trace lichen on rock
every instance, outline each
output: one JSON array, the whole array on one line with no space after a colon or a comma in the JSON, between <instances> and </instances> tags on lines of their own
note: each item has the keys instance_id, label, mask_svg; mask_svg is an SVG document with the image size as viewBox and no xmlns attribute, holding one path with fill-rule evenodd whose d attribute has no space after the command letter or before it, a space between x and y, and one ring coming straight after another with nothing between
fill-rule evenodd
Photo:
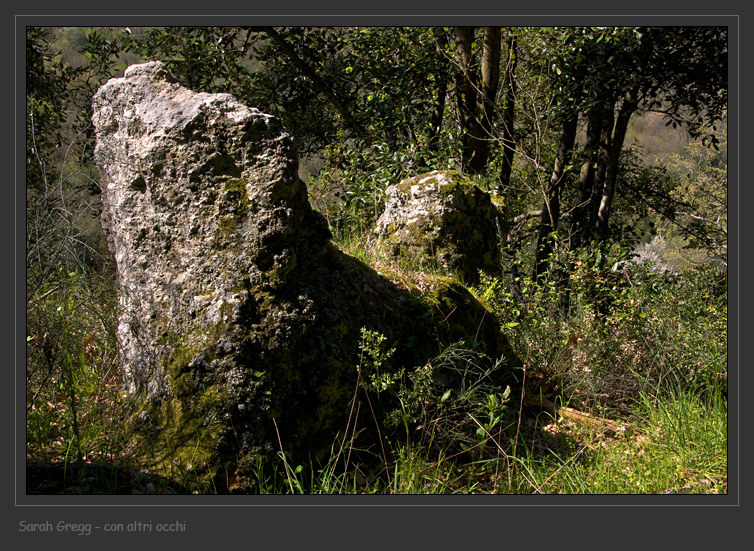
<instances>
[{"instance_id":1,"label":"lichen on rock","mask_svg":"<svg viewBox=\"0 0 754 551\"><path fill-rule=\"evenodd\" d=\"M119 336L121 363L131 394L144 396L143 409L134 418L134 428L153 440L161 455L203 469L221 485L230 473L243 479L260 455L274 455L282 441L286 452L303 461L329 452L337 435L345 429L358 378L360 328L383 333L396 352L388 369L421 365L444 345L463 339L484 349L493 358L510 352L497 321L463 287L451 285L437 295L418 296L398 287L365 264L340 252L330 241L331 236L324 218L310 207L306 188L297 175L298 163L290 137L276 118L241 104L230 95L192 92L175 81L159 61L129 67L122 78L111 79L93 97L93 120L97 139L95 155L102 181L103 223L117 263L119 299ZM364 429L365 446L373 435Z\"/></svg>"},{"instance_id":2,"label":"lichen on rock","mask_svg":"<svg viewBox=\"0 0 754 551\"><path fill-rule=\"evenodd\" d=\"M375 234L384 242L389 243L392 254L405 256L420 261L424 259L434 261L441 270L459 277L469 284L478 283L480 271L493 277L501 275L501 243L505 242L508 226L499 206L488 193L484 192L469 179L456 171L442 171L438 170L410 178L387 188L386 206L376 225Z\"/></svg>"}]
</instances>

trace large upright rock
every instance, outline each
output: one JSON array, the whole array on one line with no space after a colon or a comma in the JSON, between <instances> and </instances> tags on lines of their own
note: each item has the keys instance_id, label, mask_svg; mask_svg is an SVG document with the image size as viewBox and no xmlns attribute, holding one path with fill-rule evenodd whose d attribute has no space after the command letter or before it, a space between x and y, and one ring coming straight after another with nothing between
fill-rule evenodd
<instances>
[{"instance_id":1,"label":"large upright rock","mask_svg":"<svg viewBox=\"0 0 754 551\"><path fill-rule=\"evenodd\" d=\"M249 472L259 454L275 453L279 437L285 449L303 460L329 450L337 433L345 430L358 375L360 328L380 331L397 350L390 368L420 365L446 345L461 339L474 340L491 356L513 355L495 320L463 287L449 283L424 296L411 295L379 276L375 271L332 246L326 222L310 206L305 186L299 179L291 139L275 118L243 105L227 94L195 93L175 83L161 62L131 66L122 78L110 80L92 99L97 142L95 154L102 180L103 220L118 265L121 359L131 393L143 392L148 399L140 416L147 434L157 435L180 459L222 474ZM456 314L440 319L437 304Z\"/></svg>"},{"instance_id":2,"label":"large upright rock","mask_svg":"<svg viewBox=\"0 0 754 551\"><path fill-rule=\"evenodd\" d=\"M438 170L413 177L386 188L387 197L385 210L377 222L375 233L390 244L394 254L422 260L432 260L443 270L461 277L468 283L478 283L480 271L492 277L501 275L502 244L509 228L507 222L496 203L501 200L483 191L469 179L458 172Z\"/></svg>"}]
</instances>

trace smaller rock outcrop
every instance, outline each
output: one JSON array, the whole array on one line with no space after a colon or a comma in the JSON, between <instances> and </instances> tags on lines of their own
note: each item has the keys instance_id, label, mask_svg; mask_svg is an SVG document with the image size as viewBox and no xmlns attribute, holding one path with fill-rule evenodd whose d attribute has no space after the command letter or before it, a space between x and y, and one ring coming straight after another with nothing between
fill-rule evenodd
<instances>
[{"instance_id":1,"label":"smaller rock outcrop","mask_svg":"<svg viewBox=\"0 0 754 551\"><path fill-rule=\"evenodd\" d=\"M385 210L377 222L375 232L384 242L388 243L393 254L416 258L433 260L441 269L460 277L467 283L478 283L480 271L494 277L501 274L501 243L505 242L508 225L497 203L501 200L483 191L469 179L456 171L435 171L407 179L386 189L387 199Z\"/></svg>"}]
</instances>

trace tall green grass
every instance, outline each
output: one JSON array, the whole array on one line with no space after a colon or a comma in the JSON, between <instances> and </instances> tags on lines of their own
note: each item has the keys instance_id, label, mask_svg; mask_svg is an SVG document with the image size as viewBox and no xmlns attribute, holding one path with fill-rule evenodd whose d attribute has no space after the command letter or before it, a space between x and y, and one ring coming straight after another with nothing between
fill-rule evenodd
<instances>
[{"instance_id":1,"label":"tall green grass","mask_svg":"<svg viewBox=\"0 0 754 551\"><path fill-rule=\"evenodd\" d=\"M487 382L495 363L475 352L454 344L424 366L409 366L388 377L379 368L392 351L383 349L379 333L363 333L360 379L353 382L357 393L389 408L380 426L382 445L371 464L357 463L348 437L339 437L326 461L291 464L281 441L278 456L259 461L251 487L243 490L261 494L610 494L719 493L727 491L727 294L714 273L689 274L682 283L637 268L627 282L620 269L606 273L585 262L567 286L520 281L524 295L514 300L507 281L485 279L472 291L495 312L523 360L526 387L562 406L574 407L596 419L610 418L610 430L582 425L523 403L522 390L497 388ZM27 302L27 460L126 466L163 476L162 482L141 491L213 494L220 491L192 466L157 460L125 427L134 410L132 398L123 394L117 355L115 290L112 282L63 270L50 284L37 287ZM371 264L383 264L385 273L411 284L421 266L397 264L373 249L365 237L350 233L338 244ZM611 311L601 317L589 304L609 292ZM107 493L118 485L115 480L90 481L88 491ZM452 388L443 383L451 378L461 383ZM80 487L71 470L70 486Z\"/></svg>"}]
</instances>

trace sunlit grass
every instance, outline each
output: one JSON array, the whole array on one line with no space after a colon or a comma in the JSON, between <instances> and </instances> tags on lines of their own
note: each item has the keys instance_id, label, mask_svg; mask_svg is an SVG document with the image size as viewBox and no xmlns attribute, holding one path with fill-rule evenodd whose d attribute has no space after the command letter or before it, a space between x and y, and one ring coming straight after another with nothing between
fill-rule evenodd
<instances>
[{"instance_id":1,"label":"sunlit grass","mask_svg":"<svg viewBox=\"0 0 754 551\"><path fill-rule=\"evenodd\" d=\"M326 462L291 464L283 451L257 465L255 479L244 491L262 494L612 494L727 493L727 362L717 342L691 348L673 340L704 333L703 318L663 325L663 311L637 300L635 309L622 312L621 334L601 332L592 321L574 318L566 323L543 317L534 325L523 316L515 325L521 352L530 378L560 406L578 407L587 418L600 422L585 424L522 404L519 391L495 396L490 419L484 418L484 393L478 402L458 405L452 412L427 406L435 399L439 405L444 397L422 395L414 388L396 388L405 408L390 415L399 432L384 430L383 450L371 465L354 462L348 442L336 441ZM219 493L218 488L197 473L196 466L156 458L126 427L135 407L123 390L116 352L114 290L68 274L58 286L40 290L29 302L27 397L27 461L118 465L149 472L159 478L138 488L141 493ZM372 266L398 284L414 291L431 282L432 268L396 258L373 246L366 233L337 234L335 243L346 252ZM632 374L633 401L617 410L600 391L614 383L599 385L594 381L612 372ZM514 319L502 294L505 286L486 281L474 292L494 306L503 324ZM69 492L109 493L118 486L117 481L87 474L86 483L66 475ZM663 331L664 346L653 344L651 338L628 340L647 318L651 330ZM423 429L410 428L409 405L434 418L424 418ZM446 351L443 362L477 361L456 349ZM599 368L605 350L629 343L611 357L618 364ZM657 379L658 367L693 364L694 372L675 369ZM540 306L532 301L522 315L538 316ZM719 312L700 299L696 312ZM648 318L640 308L655 308Z\"/></svg>"}]
</instances>

